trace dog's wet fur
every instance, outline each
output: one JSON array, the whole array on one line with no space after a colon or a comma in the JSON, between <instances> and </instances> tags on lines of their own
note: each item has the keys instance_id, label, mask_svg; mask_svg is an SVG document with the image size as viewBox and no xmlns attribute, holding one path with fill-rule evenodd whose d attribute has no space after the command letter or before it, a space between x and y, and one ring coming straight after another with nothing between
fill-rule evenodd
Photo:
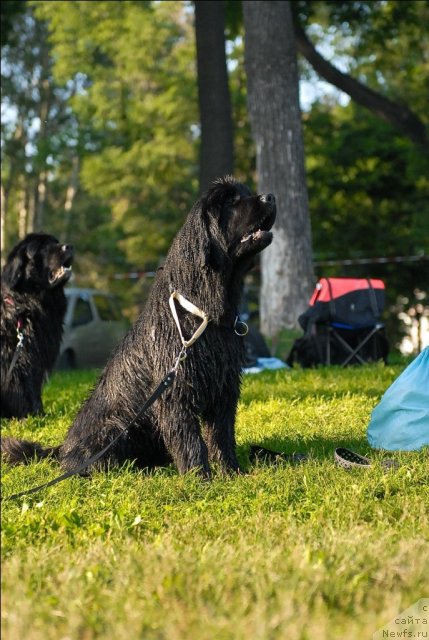
<instances>
[{"instance_id":1,"label":"dog's wet fur","mask_svg":"<svg viewBox=\"0 0 429 640\"><path fill-rule=\"evenodd\" d=\"M50 448L9 438L2 440L2 451L10 462L25 462L33 457L56 456L65 470L74 470L101 450L129 425L151 393L172 367L181 348L179 333L169 307L169 296L176 291L208 315L209 322L204 334L188 349L186 359L180 363L174 383L104 456L94 465L99 468L134 461L138 466L148 468L173 462L181 474L193 469L206 478L210 477L210 463L217 463L227 472L239 471L234 428L244 354L243 338L235 334L234 327L245 275L257 255L271 243L276 211L274 195L252 195L248 188L231 177L225 177L214 182L208 190L194 205L172 245L163 267L159 270L142 314L112 354L93 391L78 413L62 445ZM178 312L185 339L193 334L201 320L178 305Z\"/></svg>"}]
</instances>

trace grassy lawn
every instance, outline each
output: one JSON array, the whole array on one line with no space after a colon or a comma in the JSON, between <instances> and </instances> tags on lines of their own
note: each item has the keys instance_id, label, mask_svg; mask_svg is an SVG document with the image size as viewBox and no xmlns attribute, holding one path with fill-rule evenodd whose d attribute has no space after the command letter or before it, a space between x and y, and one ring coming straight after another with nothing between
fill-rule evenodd
<instances>
[{"instance_id":1,"label":"grassy lawn","mask_svg":"<svg viewBox=\"0 0 429 640\"><path fill-rule=\"evenodd\" d=\"M370 451L365 432L372 409L390 383L397 377L404 365L385 366L377 365L342 370L334 368L269 372L245 378L237 425L238 454L247 474L231 479L216 473L212 483L202 483L192 475L178 476L173 467L148 473L127 467L88 478L74 478L26 499L2 503L2 627L5 640L163 639L168 640L365 639L420 598L429 597L429 519L428 452L387 454ZM55 373L44 392L45 417L4 423L4 432L49 443L59 442L95 378L95 372ZM58 465L45 460L25 467L3 467L3 497L58 476ZM281 450L309 453L311 460L296 467L288 463L248 466L247 455L252 442ZM342 445L371 456L374 462L370 469L347 472L334 464L333 449ZM385 472L379 462L386 456L398 460L399 468Z\"/></svg>"}]
</instances>

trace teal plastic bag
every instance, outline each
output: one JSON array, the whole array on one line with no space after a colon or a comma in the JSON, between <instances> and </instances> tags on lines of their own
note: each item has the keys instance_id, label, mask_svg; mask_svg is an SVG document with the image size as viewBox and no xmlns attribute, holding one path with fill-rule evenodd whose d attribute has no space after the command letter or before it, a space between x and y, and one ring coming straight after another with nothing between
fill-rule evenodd
<instances>
[{"instance_id":1,"label":"teal plastic bag","mask_svg":"<svg viewBox=\"0 0 429 640\"><path fill-rule=\"evenodd\" d=\"M373 448L391 450L401 450L408 451L421 449L425 445L429 445L429 347L426 347L420 354L402 373L387 390L379 403L373 411L367 432L368 441Z\"/></svg>"}]
</instances>

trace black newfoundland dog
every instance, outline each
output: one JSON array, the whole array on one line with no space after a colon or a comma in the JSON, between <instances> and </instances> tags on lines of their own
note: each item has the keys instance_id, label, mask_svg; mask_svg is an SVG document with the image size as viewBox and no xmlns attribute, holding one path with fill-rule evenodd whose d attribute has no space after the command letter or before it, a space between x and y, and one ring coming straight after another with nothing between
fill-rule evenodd
<instances>
[{"instance_id":1,"label":"black newfoundland dog","mask_svg":"<svg viewBox=\"0 0 429 640\"><path fill-rule=\"evenodd\" d=\"M10 462L19 462L35 456L55 455L66 470L76 469L100 451L126 429L125 433L94 466L104 467L133 459L139 467L151 467L173 462L181 473L196 469L203 477L210 477L210 462L219 463L227 472L238 471L234 427L240 388L240 373L244 355L243 338L237 335L237 313L244 277L256 255L270 244L272 237L270 230L275 220L276 208L274 195L252 195L248 188L228 176L216 181L193 207L172 245L163 268L159 270L144 310L134 325L113 353L91 395L81 408L62 445L54 448L43 448L37 444L7 438L1 448ZM169 306L169 298L175 291L208 315L209 322L202 336L187 350L187 358L179 364L173 385L128 429L145 401L172 367L182 346L178 329ZM192 336L201 322L200 318L178 306L177 310L184 338Z\"/></svg>"},{"instance_id":2,"label":"black newfoundland dog","mask_svg":"<svg viewBox=\"0 0 429 640\"><path fill-rule=\"evenodd\" d=\"M41 390L45 376L51 371L58 355L62 335L63 321L66 308L66 300L63 288L71 274L73 255L72 247L59 243L53 236L42 233L31 233L15 246L8 257L1 279L1 416L9 418L22 418L28 415L42 412Z\"/></svg>"}]
</instances>

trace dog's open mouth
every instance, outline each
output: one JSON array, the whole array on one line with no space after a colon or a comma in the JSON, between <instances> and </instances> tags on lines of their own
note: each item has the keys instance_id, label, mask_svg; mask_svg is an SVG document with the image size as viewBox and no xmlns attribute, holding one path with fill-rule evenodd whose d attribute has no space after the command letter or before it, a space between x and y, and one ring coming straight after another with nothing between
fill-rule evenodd
<instances>
[{"instance_id":1,"label":"dog's open mouth","mask_svg":"<svg viewBox=\"0 0 429 640\"><path fill-rule=\"evenodd\" d=\"M248 242L257 243L262 242L266 243L270 243L272 239L273 234L270 230L274 223L275 219L275 209L274 207L271 213L264 218L262 222L259 227L255 230L243 236L240 242L242 244Z\"/></svg>"},{"instance_id":2,"label":"dog's open mouth","mask_svg":"<svg viewBox=\"0 0 429 640\"><path fill-rule=\"evenodd\" d=\"M72 266L73 258L71 257L66 259L62 265L56 270L51 270L49 274L49 285L54 286L63 282L68 281L72 274Z\"/></svg>"},{"instance_id":3,"label":"dog's open mouth","mask_svg":"<svg viewBox=\"0 0 429 640\"><path fill-rule=\"evenodd\" d=\"M258 229L254 232L246 235L242 238L240 242L244 243L250 240L255 241L253 242L259 241L264 239L267 240L272 238L272 233L269 231L264 230L260 229Z\"/></svg>"}]
</instances>

